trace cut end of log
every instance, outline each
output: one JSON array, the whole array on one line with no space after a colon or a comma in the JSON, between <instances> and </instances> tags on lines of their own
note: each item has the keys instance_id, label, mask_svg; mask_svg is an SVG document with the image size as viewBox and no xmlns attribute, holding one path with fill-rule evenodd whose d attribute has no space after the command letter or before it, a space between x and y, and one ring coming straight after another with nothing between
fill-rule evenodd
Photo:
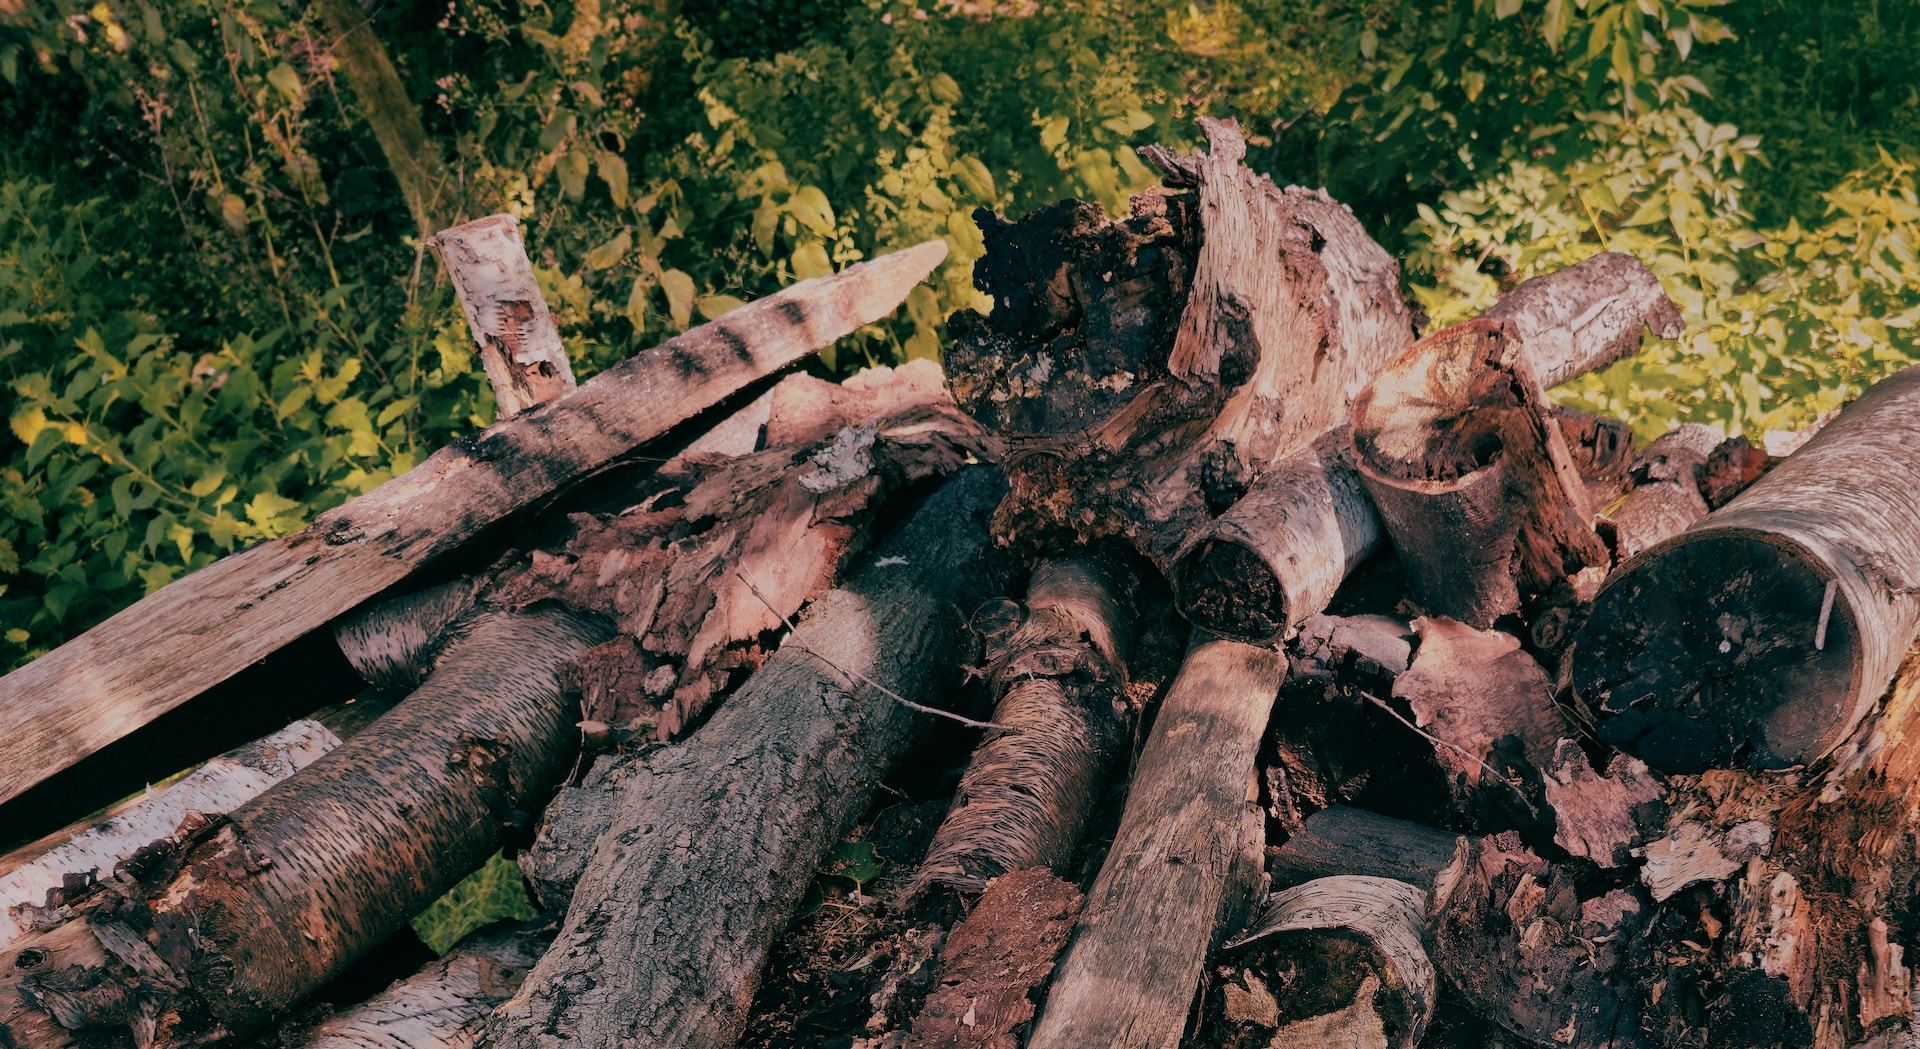
<instances>
[{"instance_id":1,"label":"cut end of log","mask_svg":"<svg viewBox=\"0 0 1920 1049\"><path fill-rule=\"evenodd\" d=\"M1803 544L1745 529L1705 528L1684 534L1646 552L1610 580L1576 642L1574 687L1595 712L1600 738L1666 771L1693 772L1712 767L1782 768L1811 761L1830 751L1847 731L1863 665L1856 611L1829 568Z\"/></svg>"},{"instance_id":2,"label":"cut end of log","mask_svg":"<svg viewBox=\"0 0 1920 1049\"><path fill-rule=\"evenodd\" d=\"M1216 633L1237 639L1268 640L1283 635L1292 617L1285 589L1273 568L1252 546L1222 538L1209 538L1198 543L1174 564L1174 587L1180 598L1180 610L1190 622Z\"/></svg>"}]
</instances>

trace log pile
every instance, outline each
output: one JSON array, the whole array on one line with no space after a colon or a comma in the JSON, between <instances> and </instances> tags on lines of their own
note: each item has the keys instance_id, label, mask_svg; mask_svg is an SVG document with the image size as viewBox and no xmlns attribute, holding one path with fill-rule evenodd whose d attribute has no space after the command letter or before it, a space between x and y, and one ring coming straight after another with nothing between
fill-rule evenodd
<instances>
[{"instance_id":1,"label":"log pile","mask_svg":"<svg viewBox=\"0 0 1920 1049\"><path fill-rule=\"evenodd\" d=\"M893 310L945 254L926 244L791 287L579 383L505 216L435 237L499 402L501 421L313 525L184 578L0 682L0 969L0 1047L358 1046L1021 1047L1896 1047L1920 1044L1908 957L1920 919L1920 368L1886 378L1784 457L1693 423L1638 446L1623 423L1555 404L1553 388L1680 334L1680 315L1645 265L1613 252L1514 286L1483 316L1432 331L1405 304L1397 264L1336 200L1252 173L1236 126L1204 120L1202 152L1142 151L1166 181L1118 217L1070 200L1012 220L984 213L975 281L992 306L951 317L948 358L830 380L789 366ZM114 758L236 688L306 676L317 695L273 734L231 750L157 755L192 772L100 812L67 782L115 779ZM480 930L425 965L394 946L404 923L498 850L516 857L539 918Z\"/></svg>"}]
</instances>

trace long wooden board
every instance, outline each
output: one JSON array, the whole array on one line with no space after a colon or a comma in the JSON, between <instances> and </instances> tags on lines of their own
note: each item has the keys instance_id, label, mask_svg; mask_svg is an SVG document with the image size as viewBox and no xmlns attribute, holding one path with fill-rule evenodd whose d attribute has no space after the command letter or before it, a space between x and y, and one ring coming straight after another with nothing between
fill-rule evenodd
<instances>
[{"instance_id":1,"label":"long wooden board","mask_svg":"<svg viewBox=\"0 0 1920 1049\"><path fill-rule=\"evenodd\" d=\"M946 256L944 242L932 241L820 278L804 281L636 356L563 396L444 448L408 473L319 517L306 530L223 559L160 590L0 681L0 803L189 700L392 585L494 522L604 467L741 388L890 313Z\"/></svg>"}]
</instances>

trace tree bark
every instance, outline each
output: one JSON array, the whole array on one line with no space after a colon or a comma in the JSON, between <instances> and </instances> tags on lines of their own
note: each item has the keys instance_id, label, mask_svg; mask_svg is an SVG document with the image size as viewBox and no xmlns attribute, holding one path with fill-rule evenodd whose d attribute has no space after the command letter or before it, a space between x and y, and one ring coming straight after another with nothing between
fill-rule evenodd
<instances>
[{"instance_id":1,"label":"tree bark","mask_svg":"<svg viewBox=\"0 0 1920 1049\"><path fill-rule=\"evenodd\" d=\"M0 681L0 803L91 754L397 583L423 564L470 539L484 527L617 460L747 384L887 313L944 257L944 244L931 242L824 278L800 283L605 371L575 392L440 451L414 470L324 515L300 533L254 547L186 576ZM199 642L183 651L181 637Z\"/></svg>"},{"instance_id":2,"label":"tree bark","mask_svg":"<svg viewBox=\"0 0 1920 1049\"><path fill-rule=\"evenodd\" d=\"M1081 839L1082 830L1126 738L1126 660L1134 624L1134 582L1130 567L1085 554L1041 560L1034 568L1017 624L999 615L976 616L975 627L986 643L987 679L996 697L992 730L973 755L956 791L954 805L936 832L909 891L913 895L935 886L976 894L994 877L1023 868L1065 869Z\"/></svg>"},{"instance_id":3,"label":"tree bark","mask_svg":"<svg viewBox=\"0 0 1920 1049\"><path fill-rule=\"evenodd\" d=\"M1337 805L1312 814L1268 859L1268 872L1276 886L1286 887L1339 874L1395 880L1431 893L1437 875L1451 864L1463 841L1460 835L1344 805Z\"/></svg>"},{"instance_id":4,"label":"tree bark","mask_svg":"<svg viewBox=\"0 0 1920 1049\"><path fill-rule=\"evenodd\" d=\"M1545 388L1619 359L1637 348L1643 328L1677 335L1679 316L1650 273L1630 256L1609 253L1519 286L1480 318L1428 336L1389 365L1355 403L1353 433L1358 469L1402 560L1415 596L1426 610L1482 628L1536 600L1584 569L1605 569L1608 553L1592 530L1592 510L1565 435L1545 398Z\"/></svg>"},{"instance_id":5,"label":"tree bark","mask_svg":"<svg viewBox=\"0 0 1920 1049\"><path fill-rule=\"evenodd\" d=\"M687 744L626 758L617 817L603 834L575 892L564 929L519 992L495 1014L485 1044L502 1047L633 1043L698 1047L730 1045L742 1027L769 946L801 901L810 871L865 807L876 785L925 723L893 695L937 703L954 679L955 605L1004 586L985 526L991 505L1003 489L996 473L975 469L945 484L847 585L818 599L778 651Z\"/></svg>"},{"instance_id":6,"label":"tree bark","mask_svg":"<svg viewBox=\"0 0 1920 1049\"><path fill-rule=\"evenodd\" d=\"M492 1010L518 988L549 942L551 930L540 926L491 926L468 936L442 957L362 1003L316 1026L299 1044L304 1049L473 1049Z\"/></svg>"},{"instance_id":7,"label":"tree bark","mask_svg":"<svg viewBox=\"0 0 1920 1049\"><path fill-rule=\"evenodd\" d=\"M1251 931L1227 945L1219 977L1210 991L1205 1013L1216 1043L1226 1049L1322 1049L1329 1046L1357 1049L1411 1049L1419 1044L1433 1012L1437 980L1425 946L1429 892L1412 885L1379 876L1337 875L1305 882L1269 896Z\"/></svg>"},{"instance_id":8,"label":"tree bark","mask_svg":"<svg viewBox=\"0 0 1920 1049\"><path fill-rule=\"evenodd\" d=\"M1021 1035L1034 1015L1034 993L1046 983L1082 903L1080 890L1043 869L1025 869L994 877L966 916L947 937L939 958L936 984L912 1020L910 1032L898 1043L902 1049L1021 1049Z\"/></svg>"},{"instance_id":9,"label":"tree bark","mask_svg":"<svg viewBox=\"0 0 1920 1049\"><path fill-rule=\"evenodd\" d=\"M465 316L496 399L498 418L504 419L572 391L576 386L569 359L551 314L540 292L524 249L517 220L511 214L496 214L437 232L427 243L439 250Z\"/></svg>"},{"instance_id":10,"label":"tree bark","mask_svg":"<svg viewBox=\"0 0 1920 1049\"><path fill-rule=\"evenodd\" d=\"M129 1030L143 1046L182 1046L252 1031L341 971L496 850L509 825L522 825L570 764L575 715L560 693L559 674L564 664L607 635L605 625L567 612L482 613L462 627L424 683L398 707L311 765L230 814L188 820L171 836L146 848L78 907L83 917L0 950L0 999L23 1003L5 1022L15 1043L33 1049L75 1045Z\"/></svg>"},{"instance_id":11,"label":"tree bark","mask_svg":"<svg viewBox=\"0 0 1920 1049\"><path fill-rule=\"evenodd\" d=\"M1632 471L1632 487L1620 504L1601 514L1601 531L1606 535L1617 559L1626 560L1688 528L1710 511L1702 493L1700 473L1712 451L1723 441L1716 430L1701 424L1687 423L1658 438L1636 456Z\"/></svg>"},{"instance_id":12,"label":"tree bark","mask_svg":"<svg viewBox=\"0 0 1920 1049\"><path fill-rule=\"evenodd\" d=\"M1192 649L1162 705L1141 755L1114 843L1092 889L1030 1041L1028 1049L1067 1049L1095 1045L1126 1049L1177 1046L1185 1028L1218 927L1233 920L1232 909L1257 894L1258 866L1243 862L1249 832L1256 844L1261 836L1257 796L1250 797L1256 751L1285 669L1279 653L1230 641L1208 641Z\"/></svg>"},{"instance_id":13,"label":"tree bark","mask_svg":"<svg viewBox=\"0 0 1920 1049\"><path fill-rule=\"evenodd\" d=\"M1680 772L1733 764L1772 769L1813 761L1833 750L1882 694L1920 626L1920 463L1911 452L1920 442L1920 369L1908 369L1876 385L1792 456L1722 509L1635 559L1610 577L1576 643L1575 690L1595 711L1601 737L1658 767Z\"/></svg>"},{"instance_id":14,"label":"tree bark","mask_svg":"<svg viewBox=\"0 0 1920 1049\"><path fill-rule=\"evenodd\" d=\"M440 153L428 138L418 113L385 49L355 0L320 0L315 6L325 30L332 36L328 52L341 71L362 118L367 121L423 239L442 226L459 207Z\"/></svg>"}]
</instances>

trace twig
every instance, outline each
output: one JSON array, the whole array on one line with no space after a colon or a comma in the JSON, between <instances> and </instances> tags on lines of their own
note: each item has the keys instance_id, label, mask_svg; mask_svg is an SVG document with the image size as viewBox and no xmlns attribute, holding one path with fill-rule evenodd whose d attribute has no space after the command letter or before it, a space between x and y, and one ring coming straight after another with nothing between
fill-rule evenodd
<instances>
[{"instance_id":1,"label":"twig","mask_svg":"<svg viewBox=\"0 0 1920 1049\"><path fill-rule=\"evenodd\" d=\"M1363 690L1357 690L1359 695L1386 713L1395 720L1437 747L1444 747L1464 757L1493 778L1513 791L1530 814L1537 818L1539 813L1527 796L1503 774L1472 753L1459 745L1431 734L1401 714L1385 701Z\"/></svg>"},{"instance_id":2,"label":"twig","mask_svg":"<svg viewBox=\"0 0 1920 1049\"><path fill-rule=\"evenodd\" d=\"M796 638L797 628L793 621L770 602L762 592L737 568L734 574L766 608L780 620L789 633L784 645L795 647L848 679L868 686L895 702L911 710L948 719L973 728L1011 730L1011 726L996 722L975 720L953 712L921 704L908 699L864 675L841 666Z\"/></svg>"}]
</instances>

